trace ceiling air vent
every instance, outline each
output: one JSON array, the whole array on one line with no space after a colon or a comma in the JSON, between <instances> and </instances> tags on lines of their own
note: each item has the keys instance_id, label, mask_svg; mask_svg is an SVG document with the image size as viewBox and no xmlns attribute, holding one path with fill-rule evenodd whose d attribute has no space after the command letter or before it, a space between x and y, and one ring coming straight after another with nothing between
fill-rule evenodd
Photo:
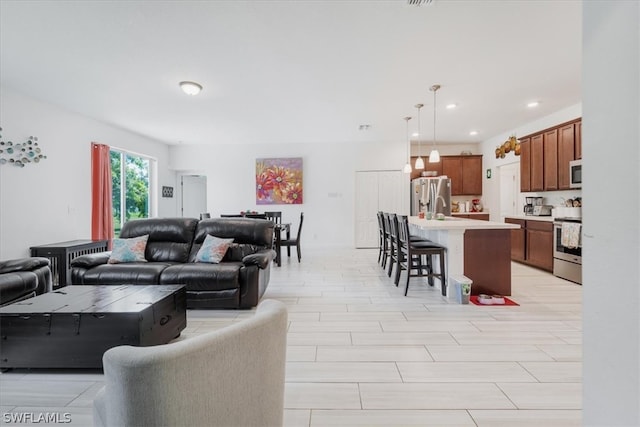
<instances>
[{"instance_id":1,"label":"ceiling air vent","mask_svg":"<svg viewBox=\"0 0 640 427\"><path fill-rule=\"evenodd\" d=\"M434 0L407 0L408 4L417 6L428 5L432 4Z\"/></svg>"}]
</instances>

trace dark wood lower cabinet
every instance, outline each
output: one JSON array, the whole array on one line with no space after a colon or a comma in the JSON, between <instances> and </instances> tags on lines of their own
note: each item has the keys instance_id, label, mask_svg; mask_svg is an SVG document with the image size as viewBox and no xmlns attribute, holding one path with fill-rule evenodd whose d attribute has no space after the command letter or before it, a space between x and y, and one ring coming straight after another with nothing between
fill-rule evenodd
<instances>
[{"instance_id":1,"label":"dark wood lower cabinet","mask_svg":"<svg viewBox=\"0 0 640 427\"><path fill-rule=\"evenodd\" d=\"M525 220L510 218L506 218L504 222L521 225L521 229L511 230L511 260L521 262L551 272L553 271L553 222L530 220Z\"/></svg>"},{"instance_id":2,"label":"dark wood lower cabinet","mask_svg":"<svg viewBox=\"0 0 640 427\"><path fill-rule=\"evenodd\" d=\"M491 229L485 230L467 229L464 234L464 275L472 280L471 295L483 294L511 296L511 264L509 259L510 249L510 229Z\"/></svg>"},{"instance_id":3,"label":"dark wood lower cabinet","mask_svg":"<svg viewBox=\"0 0 640 427\"><path fill-rule=\"evenodd\" d=\"M520 229L511 229L511 259L517 261L525 261L525 221L517 219L506 218L504 222L515 224L520 226Z\"/></svg>"},{"instance_id":4,"label":"dark wood lower cabinet","mask_svg":"<svg viewBox=\"0 0 640 427\"><path fill-rule=\"evenodd\" d=\"M553 232L549 232L536 230L527 230L526 238L527 258L527 262L532 265L536 266L548 271L553 271Z\"/></svg>"}]
</instances>

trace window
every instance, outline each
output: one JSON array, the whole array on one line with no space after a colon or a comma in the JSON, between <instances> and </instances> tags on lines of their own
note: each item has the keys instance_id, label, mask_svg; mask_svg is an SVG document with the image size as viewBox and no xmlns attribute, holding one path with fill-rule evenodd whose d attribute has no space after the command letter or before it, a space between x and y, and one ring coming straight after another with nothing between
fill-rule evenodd
<instances>
[{"instance_id":1,"label":"window","mask_svg":"<svg viewBox=\"0 0 640 427\"><path fill-rule=\"evenodd\" d=\"M123 223L132 219L149 217L150 207L150 159L118 150L110 149L112 176L112 198L115 236L118 236Z\"/></svg>"}]
</instances>

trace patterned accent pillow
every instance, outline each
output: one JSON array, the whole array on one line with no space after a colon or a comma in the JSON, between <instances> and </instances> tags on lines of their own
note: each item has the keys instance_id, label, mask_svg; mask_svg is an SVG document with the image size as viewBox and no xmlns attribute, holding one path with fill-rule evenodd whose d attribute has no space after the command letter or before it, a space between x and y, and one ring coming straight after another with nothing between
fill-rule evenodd
<instances>
[{"instance_id":1,"label":"patterned accent pillow","mask_svg":"<svg viewBox=\"0 0 640 427\"><path fill-rule=\"evenodd\" d=\"M135 262L148 262L145 258L145 250L149 235L144 235L139 237L124 239L114 239L113 242L111 255L108 261L109 264Z\"/></svg>"},{"instance_id":2,"label":"patterned accent pillow","mask_svg":"<svg viewBox=\"0 0 640 427\"><path fill-rule=\"evenodd\" d=\"M225 255L229 246L233 243L234 239L224 239L216 237L212 235L207 235L201 247L196 255L195 262L208 263L219 263Z\"/></svg>"}]
</instances>

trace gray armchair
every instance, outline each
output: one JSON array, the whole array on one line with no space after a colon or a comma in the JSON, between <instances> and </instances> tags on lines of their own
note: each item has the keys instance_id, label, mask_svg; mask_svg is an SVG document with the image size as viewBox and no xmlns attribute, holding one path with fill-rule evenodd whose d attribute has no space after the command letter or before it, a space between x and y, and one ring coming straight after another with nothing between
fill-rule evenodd
<instances>
[{"instance_id":1,"label":"gray armchair","mask_svg":"<svg viewBox=\"0 0 640 427\"><path fill-rule=\"evenodd\" d=\"M169 344L149 347L120 346L108 350L103 357L105 385L94 400L94 426L281 426L283 422L287 313L283 303L273 300L264 300L257 308L254 316L220 330Z\"/></svg>"}]
</instances>

